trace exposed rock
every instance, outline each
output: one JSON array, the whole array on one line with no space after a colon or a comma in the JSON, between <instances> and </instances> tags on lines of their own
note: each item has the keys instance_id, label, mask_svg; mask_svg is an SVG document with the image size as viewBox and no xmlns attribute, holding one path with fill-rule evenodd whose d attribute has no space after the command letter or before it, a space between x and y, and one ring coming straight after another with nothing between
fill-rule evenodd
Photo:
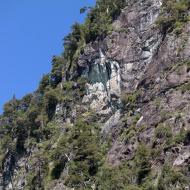
<instances>
[{"instance_id":1,"label":"exposed rock","mask_svg":"<svg viewBox=\"0 0 190 190\"><path fill-rule=\"evenodd\" d=\"M184 163L188 163L190 160L190 151L188 148L187 150L182 152L182 150L179 154L179 155L175 160L173 164L173 166L180 166L184 164Z\"/></svg>"},{"instance_id":2,"label":"exposed rock","mask_svg":"<svg viewBox=\"0 0 190 190\"><path fill-rule=\"evenodd\" d=\"M126 144L118 142L115 142L112 147L108 153L108 158L107 156L108 163L111 165L115 165L113 166L119 165L122 161L127 160L131 160L133 158L135 151L135 146L131 144Z\"/></svg>"},{"instance_id":3,"label":"exposed rock","mask_svg":"<svg viewBox=\"0 0 190 190\"><path fill-rule=\"evenodd\" d=\"M83 99L83 103L89 104L91 109L95 111L104 115L105 114L109 115L111 111L116 108L119 107L120 103L120 99L119 99L121 92L121 77L120 68L119 64L115 61L110 60L106 58L106 56L101 52L103 51L99 50L99 54L97 59L93 60L87 59L91 63L86 66L86 68L84 71L85 76L87 77L89 82L86 86L87 90L87 94ZM87 53L91 53L91 51Z\"/></svg>"},{"instance_id":4,"label":"exposed rock","mask_svg":"<svg viewBox=\"0 0 190 190\"><path fill-rule=\"evenodd\" d=\"M107 120L102 129L102 133L105 134L109 134L111 131L113 127L117 126L118 123L121 115L120 112L120 110L117 111Z\"/></svg>"}]
</instances>

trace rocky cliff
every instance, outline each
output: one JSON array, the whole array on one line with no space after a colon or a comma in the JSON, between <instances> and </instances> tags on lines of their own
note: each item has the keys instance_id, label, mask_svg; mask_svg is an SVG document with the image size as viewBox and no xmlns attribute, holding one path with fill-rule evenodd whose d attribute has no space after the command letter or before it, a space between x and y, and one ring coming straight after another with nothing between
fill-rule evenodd
<instances>
[{"instance_id":1,"label":"rocky cliff","mask_svg":"<svg viewBox=\"0 0 190 190\"><path fill-rule=\"evenodd\" d=\"M114 190L125 189L134 190L142 189L175 190L190 189L190 117L189 113L190 107L190 37L190 29L189 14L190 4L188 0L127 0L119 15L111 22L111 30L103 37L92 40L84 45L77 58L77 67L66 64L61 80L53 91L49 90L46 94L35 92L29 100L29 105L39 104L43 97L49 97L47 106L49 121L42 115L43 109L39 114L30 110L26 117L30 118L28 122L36 121L28 126L24 119L19 116L6 115L6 111L1 117L1 136L6 136L7 132L14 131L15 126L21 127L22 143L18 145L19 133L12 133L11 143L5 150L3 154L0 181L2 189L93 189ZM16 111L26 108L22 101L12 100L10 105L17 105ZM56 100L52 94L58 91L62 99ZM16 145L16 151L12 150ZM16 117L18 122L14 123ZM11 124L13 128L9 129Z\"/></svg>"}]
</instances>

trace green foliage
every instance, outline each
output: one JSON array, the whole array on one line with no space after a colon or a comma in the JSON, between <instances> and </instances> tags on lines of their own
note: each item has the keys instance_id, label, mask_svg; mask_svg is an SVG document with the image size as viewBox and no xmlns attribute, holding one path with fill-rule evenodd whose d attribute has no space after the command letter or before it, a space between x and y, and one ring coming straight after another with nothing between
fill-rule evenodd
<instances>
[{"instance_id":1,"label":"green foliage","mask_svg":"<svg viewBox=\"0 0 190 190\"><path fill-rule=\"evenodd\" d=\"M71 163L69 173L66 182L66 184L72 187L80 187L84 186L85 183L90 180L91 181L96 174L97 173L101 158L101 152L96 125L90 124L92 125L86 124L83 120L79 120L71 131L70 138L69 136L68 143L70 143L71 150L70 150L74 156L73 162ZM77 181L75 180L78 179Z\"/></svg>"},{"instance_id":2,"label":"green foliage","mask_svg":"<svg viewBox=\"0 0 190 190\"><path fill-rule=\"evenodd\" d=\"M141 188L135 185L131 185L127 186L125 190L143 190Z\"/></svg>"},{"instance_id":3,"label":"green foliage","mask_svg":"<svg viewBox=\"0 0 190 190\"><path fill-rule=\"evenodd\" d=\"M158 24L161 28L164 33L165 33L168 31L172 31L174 30L176 34L178 34L182 31L184 23L188 21L189 20L187 12L190 7L190 4L188 0L164 0L163 3L162 8L163 6L163 12L161 16L159 18L157 22Z\"/></svg>"},{"instance_id":4,"label":"green foliage","mask_svg":"<svg viewBox=\"0 0 190 190\"><path fill-rule=\"evenodd\" d=\"M129 171L127 166L123 165L119 166L120 167L116 167L106 166L106 165L102 167L98 175L97 180L97 189L102 190L113 190L124 189L128 189L127 186L129 185L130 181Z\"/></svg>"},{"instance_id":5,"label":"green foliage","mask_svg":"<svg viewBox=\"0 0 190 190\"><path fill-rule=\"evenodd\" d=\"M28 94L24 96L20 102L19 106L22 111L27 111L30 105L31 99L32 101L32 97L33 95L32 94Z\"/></svg>"},{"instance_id":6,"label":"green foliage","mask_svg":"<svg viewBox=\"0 0 190 190\"><path fill-rule=\"evenodd\" d=\"M88 32L86 35L86 41L88 42L92 40L94 40L98 37L104 37L111 29L111 24L113 20L117 18L121 12L121 9L125 7L125 3L127 3L123 0L98 0L96 4L95 8L92 9L88 15L87 22L86 20L85 26L88 30Z\"/></svg>"},{"instance_id":7,"label":"green foliage","mask_svg":"<svg viewBox=\"0 0 190 190\"><path fill-rule=\"evenodd\" d=\"M24 142L27 137L27 134L28 124L25 112L27 111L31 100L31 95L27 95L21 100L17 100L14 96L13 99L6 104L5 103L4 112L4 119L8 122L5 129L4 127L5 132L6 130L6 135L5 133L2 140L4 143L4 145L1 145L6 147L12 152L16 152L20 154L24 152L25 151ZM11 141L9 140L13 141L14 138L14 142L9 142Z\"/></svg>"},{"instance_id":8,"label":"green foliage","mask_svg":"<svg viewBox=\"0 0 190 190\"><path fill-rule=\"evenodd\" d=\"M63 69L63 66L65 62L63 57L54 56L52 62L52 68L50 76L51 80L50 81L51 86L54 88L62 81L62 79L63 75L62 77L63 71L62 73Z\"/></svg>"},{"instance_id":9,"label":"green foliage","mask_svg":"<svg viewBox=\"0 0 190 190\"><path fill-rule=\"evenodd\" d=\"M68 82L64 82L63 85L63 89L67 91L72 90L73 86L73 82L71 81L66 81Z\"/></svg>"},{"instance_id":10,"label":"green foliage","mask_svg":"<svg viewBox=\"0 0 190 190\"><path fill-rule=\"evenodd\" d=\"M157 154L159 158L159 153L161 153L161 149L166 149L174 145L175 142L173 134L171 127L167 126L163 124L159 124L155 130L154 133L153 146L155 150L152 152L156 155Z\"/></svg>"},{"instance_id":11,"label":"green foliage","mask_svg":"<svg viewBox=\"0 0 190 190\"><path fill-rule=\"evenodd\" d=\"M15 152L16 147L14 146L16 146L14 142L13 142L11 137L8 135L4 135L3 138L0 139L0 164L1 162L0 167L0 171L4 170L3 169L2 167L4 166L2 164L5 157L6 151L9 150L11 152Z\"/></svg>"},{"instance_id":12,"label":"green foliage","mask_svg":"<svg viewBox=\"0 0 190 190\"><path fill-rule=\"evenodd\" d=\"M136 92L128 94L124 94L121 96L121 100L124 106L128 105L127 106L127 107L134 108L135 107L140 96L140 94L137 90Z\"/></svg>"},{"instance_id":13,"label":"green foliage","mask_svg":"<svg viewBox=\"0 0 190 190\"><path fill-rule=\"evenodd\" d=\"M78 78L77 83L79 88L79 92L80 96L83 96L86 92L86 86L85 86L88 81L87 82L87 78L83 77L79 77L81 78Z\"/></svg>"},{"instance_id":14,"label":"green foliage","mask_svg":"<svg viewBox=\"0 0 190 190\"><path fill-rule=\"evenodd\" d=\"M47 92L44 95L44 101L43 101L46 114L48 115L48 119L51 120L53 117L55 112L56 106L58 102L58 99L57 94L55 90L51 90Z\"/></svg>"},{"instance_id":15,"label":"green foliage","mask_svg":"<svg viewBox=\"0 0 190 190\"><path fill-rule=\"evenodd\" d=\"M45 180L48 174L48 160L41 154L36 154L35 157L35 163L31 163L31 165L35 164L35 167L30 170L30 171L26 177L26 181L27 181L25 188L28 189L32 190L41 189L39 190L44 189L45 184Z\"/></svg>"},{"instance_id":16,"label":"green foliage","mask_svg":"<svg viewBox=\"0 0 190 190\"><path fill-rule=\"evenodd\" d=\"M68 174L64 177L66 185L73 188L80 188L85 186L90 187L100 165L100 162L102 158L102 154L101 147L99 139L99 134L98 127L93 124L88 124L82 120L78 120L74 127L68 127L65 135L60 136L57 142L56 148L52 151L50 160L54 162L54 166L51 172L52 179L58 179L62 176L62 171L66 168L68 168Z\"/></svg>"},{"instance_id":17,"label":"green foliage","mask_svg":"<svg viewBox=\"0 0 190 190\"><path fill-rule=\"evenodd\" d=\"M124 129L120 137L121 141L127 141L131 139L137 134L136 127L133 125L129 127L125 129Z\"/></svg>"},{"instance_id":18,"label":"green foliage","mask_svg":"<svg viewBox=\"0 0 190 190\"><path fill-rule=\"evenodd\" d=\"M16 137L17 135L16 147L16 151L17 153L22 154L24 151L25 153L25 147L24 145L28 135L28 126L29 124L25 114L22 114L20 117L19 115L15 121L15 127L16 125L15 133Z\"/></svg>"},{"instance_id":19,"label":"green foliage","mask_svg":"<svg viewBox=\"0 0 190 190\"><path fill-rule=\"evenodd\" d=\"M72 32L64 38L64 57L68 63L68 68L66 69L70 70L73 65L76 65L77 55L76 56L77 52L77 51L80 47L83 40L82 41L82 36L81 25L77 23L75 23L72 27Z\"/></svg>"},{"instance_id":20,"label":"green foliage","mask_svg":"<svg viewBox=\"0 0 190 190\"><path fill-rule=\"evenodd\" d=\"M44 93L44 92L49 85L50 83L50 76L51 75L47 74L43 76L40 82L38 90L40 93Z\"/></svg>"},{"instance_id":21,"label":"green foliage","mask_svg":"<svg viewBox=\"0 0 190 190\"><path fill-rule=\"evenodd\" d=\"M7 116L13 116L19 108L19 101L16 99L14 98L8 102L4 105L4 115Z\"/></svg>"},{"instance_id":22,"label":"green foliage","mask_svg":"<svg viewBox=\"0 0 190 190\"><path fill-rule=\"evenodd\" d=\"M163 143L167 145L171 145L173 141L173 134L171 128L168 126L163 125L165 124L159 124L156 128L154 133L155 143L159 138L161 141L161 143Z\"/></svg>"},{"instance_id":23,"label":"green foliage","mask_svg":"<svg viewBox=\"0 0 190 190\"><path fill-rule=\"evenodd\" d=\"M184 174L179 171L178 171L174 169L168 164L164 164L163 169L162 167L162 172L159 178L158 183L158 190L164 190L166 189L171 190L186 189L184 188L188 187L188 181Z\"/></svg>"},{"instance_id":24,"label":"green foliage","mask_svg":"<svg viewBox=\"0 0 190 190\"><path fill-rule=\"evenodd\" d=\"M190 137L189 139L190 135L190 131L189 130L185 130L183 127L177 135L175 135L174 139L174 143L179 144L179 143L183 143L186 144L184 145L189 144L190 139L189 141Z\"/></svg>"},{"instance_id":25,"label":"green foliage","mask_svg":"<svg viewBox=\"0 0 190 190\"><path fill-rule=\"evenodd\" d=\"M135 166L137 169L137 182L138 184L142 184L142 183L146 177L147 177L151 169L150 156L150 148L144 144L140 144L142 145L138 145L135 157Z\"/></svg>"},{"instance_id":26,"label":"green foliage","mask_svg":"<svg viewBox=\"0 0 190 190\"><path fill-rule=\"evenodd\" d=\"M171 128L166 126L162 124L159 124L155 130L155 137L157 138L161 138L159 139L164 138L171 138L172 137L172 133Z\"/></svg>"}]
</instances>

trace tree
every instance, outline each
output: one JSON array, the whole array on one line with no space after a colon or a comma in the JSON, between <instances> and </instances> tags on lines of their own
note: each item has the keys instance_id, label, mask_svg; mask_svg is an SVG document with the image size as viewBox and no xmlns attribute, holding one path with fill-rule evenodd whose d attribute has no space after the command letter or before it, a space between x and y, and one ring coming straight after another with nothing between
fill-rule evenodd
<instances>
[{"instance_id":1,"label":"tree","mask_svg":"<svg viewBox=\"0 0 190 190\"><path fill-rule=\"evenodd\" d=\"M65 185L71 187L76 188L89 187L95 179L95 176L97 173L101 158L101 152L98 132L97 130L97 126L93 124L88 124L83 120L79 119L73 127L69 129L66 134L59 139L56 149L52 153L52 159L55 160L54 168L52 171L53 178L58 179L61 175L62 170L66 167L68 168L68 173L65 177Z\"/></svg>"},{"instance_id":2,"label":"tree","mask_svg":"<svg viewBox=\"0 0 190 190\"><path fill-rule=\"evenodd\" d=\"M54 56L52 60L52 68L50 76L51 76L51 80L50 82L52 87L55 88L62 80L62 75L64 62L64 58L62 57Z\"/></svg>"},{"instance_id":3,"label":"tree","mask_svg":"<svg viewBox=\"0 0 190 190\"><path fill-rule=\"evenodd\" d=\"M40 93L44 93L45 90L50 83L50 74L47 74L43 76L40 82L38 90Z\"/></svg>"},{"instance_id":4,"label":"tree","mask_svg":"<svg viewBox=\"0 0 190 190\"><path fill-rule=\"evenodd\" d=\"M147 177L151 169L150 158L150 151L148 147L144 144L142 144L137 147L137 149L135 159L135 166L137 170L137 180L138 184L140 184L144 181L142 180Z\"/></svg>"},{"instance_id":5,"label":"tree","mask_svg":"<svg viewBox=\"0 0 190 190\"><path fill-rule=\"evenodd\" d=\"M51 120L53 117L55 113L56 108L58 101L58 99L57 94L55 90L51 90L47 91L44 95L43 105L45 110L45 112L47 115L49 120Z\"/></svg>"}]
</instances>

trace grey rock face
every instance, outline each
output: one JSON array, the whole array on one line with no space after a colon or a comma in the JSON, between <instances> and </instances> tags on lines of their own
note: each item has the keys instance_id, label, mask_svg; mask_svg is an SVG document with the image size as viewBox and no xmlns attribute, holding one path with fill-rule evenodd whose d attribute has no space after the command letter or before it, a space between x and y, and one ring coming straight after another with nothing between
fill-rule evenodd
<instances>
[{"instance_id":1,"label":"grey rock face","mask_svg":"<svg viewBox=\"0 0 190 190\"><path fill-rule=\"evenodd\" d=\"M145 72L162 40L161 36L154 26L157 17L158 17L161 4L160 1L155 0L153 1L129 1L128 5L119 18L113 25L115 29L114 32L101 42L94 42L94 44L90 44L85 48L84 53L79 59L79 65L84 67L84 74L86 75L90 82L87 86L88 95L84 97L83 102L86 103L90 103L90 107L98 112L109 113L112 108L112 104L119 109L121 90L122 88L129 92L136 89Z\"/></svg>"},{"instance_id":2,"label":"grey rock face","mask_svg":"<svg viewBox=\"0 0 190 190\"><path fill-rule=\"evenodd\" d=\"M189 110L189 93L182 94L178 87L189 82L189 70L187 65L178 66L179 63L189 59L189 22L185 26L182 34L179 38L173 33L169 33L164 36L160 31L156 23L158 17L161 9L162 2L157 0L130 0L127 7L123 11L119 19L113 23L114 31L101 42L96 42L89 44L80 58L79 63L90 76L89 64L96 70L96 64L101 64L101 52L103 52L102 62L106 63L111 60L118 65L118 71L117 80L113 80L114 85L115 84L120 84L106 90L104 81L109 81L111 77L102 72L98 72L95 82L87 85L88 93L84 98L83 101L89 104L95 110L99 113L106 114L110 113L110 116L102 129L106 133L113 133L122 115L118 116L120 106L115 106L114 111L109 102L115 102L109 98L111 93L117 100L117 105L120 103L120 97L122 93L132 93L138 89L142 92L141 97L142 103L139 107L139 117L135 125L140 130L142 126L147 126L147 129L138 134L136 139L132 139L126 143L116 141L108 154L108 162L116 165L123 160L132 159L135 151L136 142L142 141L148 144L151 142L154 135L154 130L157 125L162 122L169 127L175 126L172 132L178 133L184 124L188 130L189 126L187 119ZM180 163L184 164L184 161L189 155L185 153L181 153L175 162L173 154L169 149L167 153L162 153L164 159L173 159L174 165L178 165ZM177 112L180 113L183 121L177 122ZM109 77L103 77L107 80L99 80L103 75ZM131 120L129 115L128 121ZM118 92L114 89L118 88ZM115 81L120 81L119 83Z\"/></svg>"},{"instance_id":3,"label":"grey rock face","mask_svg":"<svg viewBox=\"0 0 190 190\"><path fill-rule=\"evenodd\" d=\"M106 135L106 134L110 134L109 133L112 129L113 127L117 126L118 122L119 122L120 118L121 115L120 110L118 110L107 120L102 128L102 133Z\"/></svg>"},{"instance_id":4,"label":"grey rock face","mask_svg":"<svg viewBox=\"0 0 190 190\"><path fill-rule=\"evenodd\" d=\"M161 2L156 0L152 1L128 1L128 5L116 23L116 31L112 35L107 37L105 41L109 49L106 51L106 55L114 59L120 63L121 71L122 86L125 90L129 92L135 90L139 82L143 76L148 66L152 61L153 57L157 50L162 39L161 35L155 26L155 22L159 14Z\"/></svg>"},{"instance_id":5,"label":"grey rock face","mask_svg":"<svg viewBox=\"0 0 190 190\"><path fill-rule=\"evenodd\" d=\"M184 164L186 161L187 163L190 158L190 150L188 149L184 151L184 150L181 151L179 155L175 160L173 164L173 166L180 166Z\"/></svg>"},{"instance_id":6,"label":"grey rock face","mask_svg":"<svg viewBox=\"0 0 190 190\"><path fill-rule=\"evenodd\" d=\"M103 57L100 63L95 62L94 64L90 65L90 67L86 74L90 83L89 82L86 86L87 90L87 95L83 98L83 102L89 104L90 104L90 108L94 110L103 114L107 114L113 109L120 104L119 98L121 93L120 88L120 84L121 80L120 75L120 68L118 63L114 61L110 61Z\"/></svg>"},{"instance_id":7,"label":"grey rock face","mask_svg":"<svg viewBox=\"0 0 190 190\"><path fill-rule=\"evenodd\" d=\"M144 1L132 1L132 0L128 2L128 6L123 11L120 17L113 24L114 32L106 37L103 41L88 44L83 53L80 57L78 63L83 68L84 72L83 74L87 77L89 82L86 87L87 89L87 94L83 99L83 103L90 106L91 109L102 115L106 115L110 116L113 115L107 122L104 127L108 133L108 124L111 119L112 121L114 116L121 107L121 101L120 99L122 92L132 92L137 89L140 82L143 78L148 67L152 62L159 46L161 45L162 37L158 30L155 26L155 22L159 14L161 5L161 1L156 0L152 1L148 0ZM113 123L116 125L116 119Z\"/></svg>"},{"instance_id":8,"label":"grey rock face","mask_svg":"<svg viewBox=\"0 0 190 190\"><path fill-rule=\"evenodd\" d=\"M3 178L2 176L2 182L4 187L7 187L7 189L12 189L12 177L15 167L15 158L11 153L9 150L6 154L5 158L2 164L4 169L2 174Z\"/></svg>"}]
</instances>

